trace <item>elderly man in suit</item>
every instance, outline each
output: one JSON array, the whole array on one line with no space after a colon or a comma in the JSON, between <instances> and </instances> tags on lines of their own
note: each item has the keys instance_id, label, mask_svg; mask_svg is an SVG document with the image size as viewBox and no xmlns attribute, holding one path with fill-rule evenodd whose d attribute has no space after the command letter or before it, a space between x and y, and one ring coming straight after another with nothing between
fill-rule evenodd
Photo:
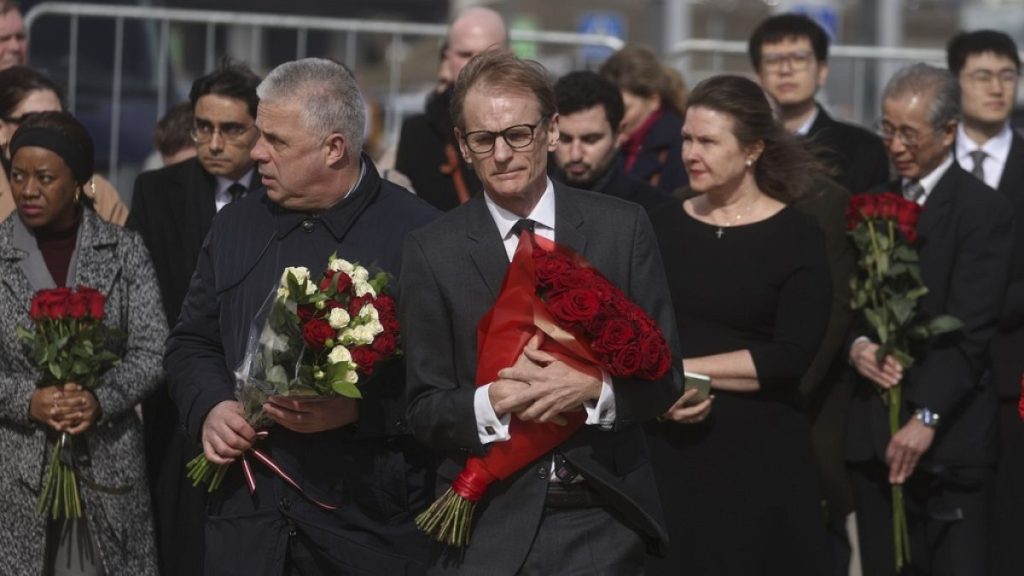
<instances>
[{"instance_id":1,"label":"elderly man in suit","mask_svg":"<svg viewBox=\"0 0 1024 576\"><path fill-rule=\"evenodd\" d=\"M915 352L915 366L905 371L891 355L877 361L875 336L862 329L849 349L849 359L860 378L851 409L848 446L865 573L882 576L894 573L890 484L904 485L914 573L942 575L988 574L988 527L994 470L996 395L990 383L981 377L987 362L986 351L996 324L1007 282L1012 236L1012 208L1008 200L957 166L952 153L960 108L960 89L954 77L945 70L919 64L897 71L884 90L881 132L900 179L894 185L908 198L925 206L917 225L921 278L929 290L922 302L922 313L929 317L947 313L964 323L958 331L931 340ZM899 430L890 436L887 411L877 390L903 386L904 415Z\"/></svg>"},{"instance_id":2,"label":"elderly man in suit","mask_svg":"<svg viewBox=\"0 0 1024 576\"><path fill-rule=\"evenodd\" d=\"M1024 373L1024 140L1009 122L1016 102L1020 63L1017 46L1007 34L993 29L959 33L947 46L948 68L959 79L962 95L963 117L957 131L955 154L958 163L990 187L1000 192L1012 202L1016 220L1013 261L1004 305L990 351L990 374L999 402L998 416L999 426L995 505L1001 513L993 515L992 533L993 545L993 575L1024 574L1024 561L1018 551L1019 544L1024 538L1024 426L1018 414L1017 404L1021 394L1021 378Z\"/></svg>"},{"instance_id":3,"label":"elderly man in suit","mask_svg":"<svg viewBox=\"0 0 1024 576\"><path fill-rule=\"evenodd\" d=\"M438 472L439 492L447 488L469 453L483 455L491 444L508 440L511 415L527 420L559 422L561 413L585 409L588 423L557 449L569 465L552 468L553 454L547 454L506 479L493 484L477 509L471 543L458 554L440 554L436 569L444 573L480 574L641 573L645 552L666 545L666 532L640 423L665 412L681 394L678 368L656 382L628 382L581 371L557 360L543 365L521 356L515 379L504 378L476 388L477 324L496 299L518 240L517 227L531 223L535 233L577 250L658 321L677 359L679 350L669 293L650 224L641 206L612 197L551 183L546 174L548 153L556 147L559 135L555 97L545 69L497 50L484 52L471 60L457 80L453 97L453 114L462 155L474 168L486 192L408 237L403 259L401 315L404 321L408 370L409 422L417 439L446 453Z\"/></svg>"},{"instance_id":4,"label":"elderly man in suit","mask_svg":"<svg viewBox=\"0 0 1024 576\"><path fill-rule=\"evenodd\" d=\"M258 175L249 154L259 134L254 125L258 101L256 89L260 79L243 65L226 63L216 70L194 81L190 94L191 107L189 129L198 154L194 157L160 169L140 174L135 183L132 206L127 226L139 232L152 256L168 322L173 325L177 318L204 240L216 213L233 200L258 185ZM162 570L164 574L185 576L197 573L201 567L202 523L204 505L203 492L192 487L181 473L185 462L197 453L198 448L188 445L180 430L177 413L166 386L162 385L143 405L148 474L153 496Z\"/></svg>"},{"instance_id":5,"label":"elderly man in suit","mask_svg":"<svg viewBox=\"0 0 1024 576\"><path fill-rule=\"evenodd\" d=\"M234 370L244 358L251 323L286 266L323 270L332 254L398 276L403 235L435 218L437 211L408 192L381 179L371 160L361 152L365 136L365 103L352 74L342 65L323 59L303 59L276 67L258 87L257 141L251 152L265 186L230 204L217 217L203 245L179 319L168 340L164 364L184 428L213 464L231 464L255 443L256 432L244 418L235 394ZM426 538L413 526L413 514L426 505L429 455L411 442L404 420L404 367L399 363L377 367L372 378L361 384L363 400L338 397L308 400L272 398L262 409L276 423L259 445L298 485L290 485L269 467L254 466L255 498L248 489L238 465L231 466L206 514L204 570L206 574L317 575L361 573L416 574L424 572L429 548Z\"/></svg>"}]
</instances>

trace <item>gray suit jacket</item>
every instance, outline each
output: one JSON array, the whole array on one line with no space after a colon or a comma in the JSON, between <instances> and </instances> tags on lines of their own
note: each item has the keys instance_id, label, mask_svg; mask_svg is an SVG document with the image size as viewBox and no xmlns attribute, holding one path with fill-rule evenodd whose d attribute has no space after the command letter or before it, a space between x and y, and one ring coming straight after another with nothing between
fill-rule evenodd
<instances>
[{"instance_id":1,"label":"gray suit jacket","mask_svg":"<svg viewBox=\"0 0 1024 576\"><path fill-rule=\"evenodd\" d=\"M481 196L408 236L403 257L401 310L407 359L409 403L408 419L417 439L446 453L439 469L439 494L448 488L469 453L486 453L478 438L473 403L476 367L477 325L498 295L509 262L501 238ZM664 412L681 393L681 376L678 367L658 382L615 380L616 420L613 431L586 425L559 449L580 470L618 516L645 537L654 552L667 543L661 508L640 424ZM641 207L606 195L555 185L556 241L579 252L659 322L676 359L681 358L672 306L658 249L648 218ZM514 574L524 561L541 520L551 458L546 455L504 481L493 484L477 509L471 543L454 569L462 573Z\"/></svg>"}]
</instances>

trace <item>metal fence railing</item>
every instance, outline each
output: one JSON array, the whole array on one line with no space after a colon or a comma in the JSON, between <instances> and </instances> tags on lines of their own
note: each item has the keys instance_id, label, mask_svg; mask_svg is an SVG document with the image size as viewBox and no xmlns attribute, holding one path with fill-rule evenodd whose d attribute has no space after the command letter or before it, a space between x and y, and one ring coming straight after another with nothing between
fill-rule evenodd
<instances>
[{"instance_id":1,"label":"metal fence railing","mask_svg":"<svg viewBox=\"0 0 1024 576\"><path fill-rule=\"evenodd\" d=\"M247 62L257 68L268 48L262 40L264 30L289 30L295 33L294 48L285 60L313 55L336 57L357 72L361 66L360 39L372 36L383 42L386 59L385 87L381 90L384 113L384 133L396 138L402 121L397 106L402 89L402 68L405 43L411 40L436 39L439 45L447 30L444 24L408 23L290 15L130 6L118 6L63 2L46 2L35 6L26 15L26 24L33 37L33 46L38 44L34 31L42 22L55 18L65 19L67 27L67 49L59 68L66 68L66 98L69 109L77 113L76 106L80 104L82 74L79 54L85 39L89 42L113 42L110 63L108 168L111 174L117 173L121 157L122 107L125 98L124 64L139 58L152 59L153 78L149 78L155 101L153 123L166 111L168 103L172 26L197 26L203 29L204 72L215 67L217 56L216 40L219 29L248 31L249 46L225 55ZM620 39L610 36L539 30L512 30L510 34L512 42L531 42L540 47L601 47L614 50L624 45ZM310 54L308 39L313 32L342 36L340 54ZM82 38L80 31L83 21L101 20L113 24L112 38ZM126 46L125 24L137 22L147 26L147 47ZM46 42L51 44L60 40L48 32ZM33 47L32 62L35 66L36 55Z\"/></svg>"}]
</instances>

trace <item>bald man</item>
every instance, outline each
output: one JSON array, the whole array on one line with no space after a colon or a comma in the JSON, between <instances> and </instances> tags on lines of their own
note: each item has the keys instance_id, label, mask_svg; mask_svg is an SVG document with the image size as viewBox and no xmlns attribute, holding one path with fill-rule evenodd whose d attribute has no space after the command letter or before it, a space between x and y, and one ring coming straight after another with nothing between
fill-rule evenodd
<instances>
[{"instance_id":1,"label":"bald man","mask_svg":"<svg viewBox=\"0 0 1024 576\"><path fill-rule=\"evenodd\" d=\"M508 47L507 28L500 14L492 9L481 7L472 7L460 12L450 25L445 48L442 52L441 72L449 80L445 91L429 95L424 113L409 118L403 123L395 165L396 170L408 176L416 193L429 203L442 210L450 210L480 192L481 186L473 171L461 157L449 113L451 86L465 65L473 56L493 47Z\"/></svg>"},{"instance_id":2,"label":"bald man","mask_svg":"<svg viewBox=\"0 0 1024 576\"><path fill-rule=\"evenodd\" d=\"M14 66L21 66L26 64L28 48L27 35L24 23L18 4L12 0L0 0L0 71Z\"/></svg>"}]
</instances>

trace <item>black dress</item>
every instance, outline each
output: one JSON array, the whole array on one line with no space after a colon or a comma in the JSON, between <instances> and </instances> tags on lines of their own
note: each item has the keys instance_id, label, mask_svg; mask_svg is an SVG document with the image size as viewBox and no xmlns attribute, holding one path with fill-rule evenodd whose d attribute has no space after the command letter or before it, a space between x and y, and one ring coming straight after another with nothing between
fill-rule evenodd
<instances>
[{"instance_id":1,"label":"black dress","mask_svg":"<svg viewBox=\"0 0 1024 576\"><path fill-rule=\"evenodd\" d=\"M651 574L684 574L691 576L823 575L829 572L828 550L811 452L809 423L800 406L797 384L814 356L828 320L831 286L822 231L806 216L790 206L764 221L723 229L696 220L677 205L652 216L673 298L684 357L698 357L745 349L751 352L761 386L758 392L740 393L717 390L711 414L702 424L652 423L648 428L652 457L669 527L670 547L668 558L651 561L648 569Z\"/></svg>"}]
</instances>

